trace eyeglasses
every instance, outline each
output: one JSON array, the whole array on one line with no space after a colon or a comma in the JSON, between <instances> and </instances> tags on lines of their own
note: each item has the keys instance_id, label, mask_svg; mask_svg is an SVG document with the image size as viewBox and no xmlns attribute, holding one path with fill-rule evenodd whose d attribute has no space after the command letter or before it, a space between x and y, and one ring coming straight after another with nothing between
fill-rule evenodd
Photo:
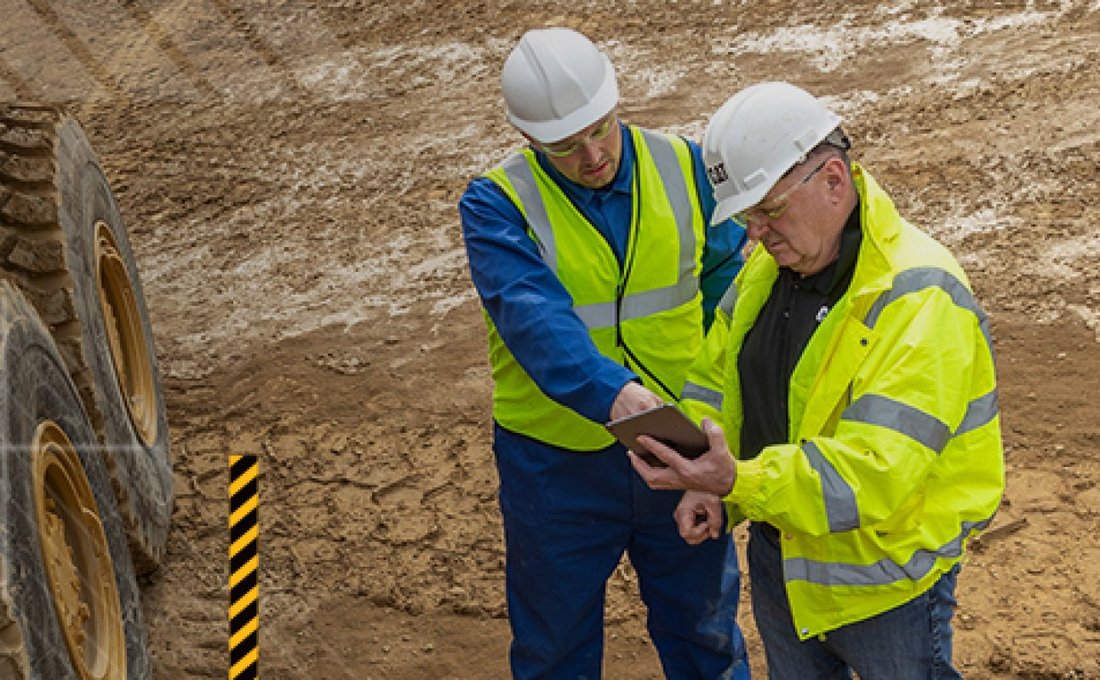
<instances>
[{"instance_id":1,"label":"eyeglasses","mask_svg":"<svg viewBox=\"0 0 1100 680\"><path fill-rule=\"evenodd\" d=\"M769 201L772 207L764 207L759 204L734 215L735 219L743 224L747 225L751 222L757 223L767 220L777 220L789 209L789 198L799 188L806 185L824 166L830 158L825 158L808 174L800 181Z\"/></svg>"},{"instance_id":2,"label":"eyeglasses","mask_svg":"<svg viewBox=\"0 0 1100 680\"><path fill-rule=\"evenodd\" d=\"M550 157L563 158L574 154L584 147L591 141L601 141L606 138L614 126L616 119L615 114L608 114L590 134L572 142L549 145L538 144L539 148Z\"/></svg>"}]
</instances>

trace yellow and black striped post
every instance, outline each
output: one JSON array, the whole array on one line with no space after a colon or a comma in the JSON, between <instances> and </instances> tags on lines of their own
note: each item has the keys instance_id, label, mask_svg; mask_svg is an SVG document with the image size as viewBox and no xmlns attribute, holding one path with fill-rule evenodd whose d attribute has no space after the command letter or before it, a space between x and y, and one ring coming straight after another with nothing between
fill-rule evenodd
<instances>
[{"instance_id":1,"label":"yellow and black striped post","mask_svg":"<svg viewBox=\"0 0 1100 680\"><path fill-rule=\"evenodd\" d=\"M230 475L229 493L230 509L229 519L230 543L228 554L230 563L229 642L230 666L228 680L256 680L258 676L258 630L259 626L258 541L259 528L258 517L258 458L253 455L231 455L229 459Z\"/></svg>"}]
</instances>

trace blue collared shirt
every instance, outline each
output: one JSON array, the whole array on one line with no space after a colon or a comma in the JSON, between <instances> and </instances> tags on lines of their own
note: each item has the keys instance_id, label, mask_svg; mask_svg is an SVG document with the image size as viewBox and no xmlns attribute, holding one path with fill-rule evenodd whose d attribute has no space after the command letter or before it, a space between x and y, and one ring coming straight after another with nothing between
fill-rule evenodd
<instances>
[{"instance_id":1,"label":"blue collared shirt","mask_svg":"<svg viewBox=\"0 0 1100 680\"><path fill-rule=\"evenodd\" d=\"M626 383L639 378L633 371L601 354L589 339L588 330L572 310L572 297L539 254L519 210L493 181L481 176L471 181L459 204L471 276L483 304L509 350L542 391L556 401L597 422L607 422L614 399ZM594 190L566 180L537 149L536 160L603 236L622 263L629 235L632 207L631 194L635 153L629 129L620 125L623 152L617 174L609 185ZM744 228L730 220L707 228L701 277L705 323L709 328L715 306L744 262L740 252L745 240ZM699 145L690 142L703 217L708 225L715 203L706 178Z\"/></svg>"}]
</instances>

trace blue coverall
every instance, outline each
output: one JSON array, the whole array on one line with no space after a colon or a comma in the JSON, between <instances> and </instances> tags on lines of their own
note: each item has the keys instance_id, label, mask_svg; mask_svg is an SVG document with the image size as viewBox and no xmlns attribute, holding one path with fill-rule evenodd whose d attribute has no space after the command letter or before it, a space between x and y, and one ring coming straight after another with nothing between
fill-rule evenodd
<instances>
[{"instance_id":1,"label":"blue coverall","mask_svg":"<svg viewBox=\"0 0 1100 680\"><path fill-rule=\"evenodd\" d=\"M500 503L505 531L507 600L513 635L510 657L515 678L600 678L602 660L605 583L626 550L638 576L641 595L648 608L647 626L668 678L749 678L743 638L736 622L740 573L730 534L692 547L680 538L672 515L682 492L650 490L631 467L623 446L616 444L597 452L574 452L552 446L494 425L494 452L500 480ZM597 423L608 422L612 403L625 383L639 378L634 372L599 353L589 339L588 330L572 310L572 298L540 256L519 210L490 179L480 177L471 181L459 204L472 279L484 306L508 348L545 394ZM623 153L617 174L609 186L591 190L566 180L539 151L537 160L606 239L622 263L631 218L631 188L635 154L629 131L621 126ZM708 228L701 279L706 326L710 324L715 306L743 263L744 230L732 221ZM691 142L700 201L707 224L714 206L698 146Z\"/></svg>"}]
</instances>

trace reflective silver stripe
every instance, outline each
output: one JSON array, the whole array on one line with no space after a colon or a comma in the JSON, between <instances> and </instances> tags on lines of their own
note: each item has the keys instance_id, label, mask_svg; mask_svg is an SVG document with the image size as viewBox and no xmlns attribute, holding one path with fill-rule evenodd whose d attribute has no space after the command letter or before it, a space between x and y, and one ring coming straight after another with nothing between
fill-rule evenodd
<instances>
[{"instance_id":1,"label":"reflective silver stripe","mask_svg":"<svg viewBox=\"0 0 1100 680\"><path fill-rule=\"evenodd\" d=\"M645 291L629 295L623 298L619 320L624 321L644 317L678 307L691 301L698 291L698 282L693 276L680 281L677 285ZM615 310L617 305L613 302L574 306L574 310L589 329L612 327L616 324Z\"/></svg>"},{"instance_id":2,"label":"reflective silver stripe","mask_svg":"<svg viewBox=\"0 0 1100 680\"><path fill-rule=\"evenodd\" d=\"M787 581L804 581L823 586L882 586L905 580L918 581L930 572L938 558L955 558L961 556L963 539L972 531L984 529L991 522L991 518L977 522L963 522L961 533L936 551L918 550L906 564L899 564L886 559L867 565L818 562L804 558L793 558L784 560L784 574Z\"/></svg>"},{"instance_id":3,"label":"reflective silver stripe","mask_svg":"<svg viewBox=\"0 0 1100 680\"><path fill-rule=\"evenodd\" d=\"M557 274L557 252L553 229L549 221L544 203L535 178L527 159L523 154L517 153L505 161L501 166L517 194L527 218L528 225L535 234L542 257L552 271Z\"/></svg>"},{"instance_id":4,"label":"reflective silver stripe","mask_svg":"<svg viewBox=\"0 0 1100 680\"><path fill-rule=\"evenodd\" d=\"M865 394L845 409L840 418L845 421L865 423L890 429L918 442L937 453L941 453L951 436L950 428L937 418L921 410L890 398L874 394Z\"/></svg>"},{"instance_id":5,"label":"reflective silver stripe","mask_svg":"<svg viewBox=\"0 0 1100 680\"><path fill-rule=\"evenodd\" d=\"M667 197L677 222L680 242L680 270L683 275L693 273L695 262L695 233L693 227L693 218L692 204L688 190L688 186L671 141L664 136L647 130L641 130L642 134L664 186Z\"/></svg>"},{"instance_id":6,"label":"reflective silver stripe","mask_svg":"<svg viewBox=\"0 0 1100 680\"><path fill-rule=\"evenodd\" d=\"M716 410L721 411L723 402L723 394L719 391L708 388L689 381L685 383L684 387L681 394L681 399L690 399L704 403Z\"/></svg>"},{"instance_id":7,"label":"reflective silver stripe","mask_svg":"<svg viewBox=\"0 0 1100 680\"><path fill-rule=\"evenodd\" d=\"M739 294L737 286L735 282L732 282L718 302L718 308L722 309L728 316L732 317L734 307Z\"/></svg>"},{"instance_id":8,"label":"reflective silver stripe","mask_svg":"<svg viewBox=\"0 0 1100 680\"><path fill-rule=\"evenodd\" d=\"M937 286L950 296L954 304L973 313L977 319L982 333L991 354L993 350L988 318L971 292L954 275L944 270L930 267L907 270L897 275L892 288L881 295L872 306L865 319L867 327L873 327L886 306L907 294ZM992 420L998 414L998 402L996 390L970 402L962 422L955 434L962 434L978 428ZM944 444L938 447L930 447L941 452ZM847 410L843 417L851 420Z\"/></svg>"},{"instance_id":9,"label":"reflective silver stripe","mask_svg":"<svg viewBox=\"0 0 1100 680\"><path fill-rule=\"evenodd\" d=\"M573 310L585 325L591 330L602 328L615 327L615 310L616 306L614 302L605 302L586 305L574 305Z\"/></svg>"},{"instance_id":10,"label":"reflective silver stripe","mask_svg":"<svg viewBox=\"0 0 1100 680\"><path fill-rule=\"evenodd\" d=\"M833 466L823 455L818 447L812 441L804 441L801 447L811 467L818 473L821 483L823 499L831 533L854 529L860 526L858 507L854 491Z\"/></svg>"},{"instance_id":11,"label":"reflective silver stripe","mask_svg":"<svg viewBox=\"0 0 1100 680\"><path fill-rule=\"evenodd\" d=\"M998 395L996 389L970 402L966 413L956 432L956 436L978 429L994 419L999 412Z\"/></svg>"},{"instance_id":12,"label":"reflective silver stripe","mask_svg":"<svg viewBox=\"0 0 1100 680\"><path fill-rule=\"evenodd\" d=\"M977 318L981 329L991 352L993 347L989 328L988 318L973 295L955 276L945 270L931 267L906 270L897 275L890 290L886 291L875 301L865 320L867 326L873 328L884 308L904 295L933 287L941 288L950 296L955 305L972 312Z\"/></svg>"}]
</instances>

